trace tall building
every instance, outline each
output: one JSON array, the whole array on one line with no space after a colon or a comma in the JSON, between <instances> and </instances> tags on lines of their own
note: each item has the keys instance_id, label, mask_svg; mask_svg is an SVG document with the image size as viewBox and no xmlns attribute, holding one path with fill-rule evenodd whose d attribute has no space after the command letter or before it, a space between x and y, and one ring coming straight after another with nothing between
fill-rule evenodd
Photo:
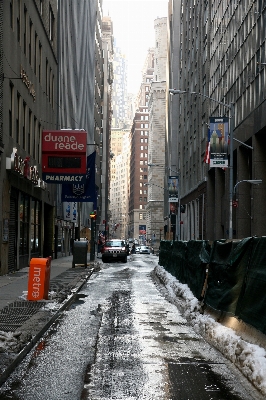
<instances>
[{"instance_id":1,"label":"tall building","mask_svg":"<svg viewBox=\"0 0 266 400\"><path fill-rule=\"evenodd\" d=\"M102 124L103 120L103 95L104 87L102 37L102 0L77 2L70 0L58 0L59 16L59 75L60 79L59 92L59 109L58 128L84 129L87 133L87 156L96 151L96 162L95 183L98 196L102 196L101 185L102 166L101 161L103 134ZM90 202L78 202L78 220L75 224L75 237L79 238L81 228L89 228L90 221L88 216L101 202L99 197L97 205ZM58 227L56 231L57 237L63 236L64 242L69 244L70 232L64 226L62 229L63 211L59 190L57 206ZM97 228L102 220L101 208L98 209Z\"/></svg>"},{"instance_id":2,"label":"tall building","mask_svg":"<svg viewBox=\"0 0 266 400\"><path fill-rule=\"evenodd\" d=\"M167 17L159 18L154 21L155 35L154 64L154 79L150 86L149 107L148 105L150 127L149 132L148 163L148 201L146 207L147 231L147 238L152 242L154 247L158 249L160 240L163 236L164 226L164 217L169 215L169 209L165 213L164 206L165 194L167 191L167 172L165 169L165 146L166 104L166 71L167 49Z\"/></svg>"},{"instance_id":3,"label":"tall building","mask_svg":"<svg viewBox=\"0 0 266 400\"><path fill-rule=\"evenodd\" d=\"M175 96L175 110L179 113L178 126L178 167L180 171L181 185L180 190L181 204L185 206L185 211L182 216L182 223L181 239L231 239L231 229L233 238L241 238L255 235L260 236L265 234L265 207L263 201L266 186L265 179L266 170L265 165L265 82L266 77L265 64L265 26L264 22L266 10L264 2L196 2L192 1L175 3L179 5L179 14L173 10L171 16L172 29L180 32L180 49L171 47L170 53L177 51L179 55L178 78L173 87L186 92ZM206 145L208 138L209 117L229 117L230 146L233 145L233 155L228 154L229 168L211 167L204 162ZM262 185L254 185L248 181L262 179ZM236 207L232 208L232 199Z\"/></svg>"},{"instance_id":4,"label":"tall building","mask_svg":"<svg viewBox=\"0 0 266 400\"><path fill-rule=\"evenodd\" d=\"M122 53L120 48L116 46L115 42L114 49L113 67L114 79L113 87L112 104L113 109L112 128L121 128L125 127L127 116L127 109L126 111L127 103L127 61L125 55Z\"/></svg>"},{"instance_id":5,"label":"tall building","mask_svg":"<svg viewBox=\"0 0 266 400\"><path fill-rule=\"evenodd\" d=\"M146 212L145 208L147 203L148 191L148 157L149 135L149 116L148 107L150 87L154 74L154 49L149 49L142 72L142 80L136 101L136 110L130 134L130 144L131 148L130 161L130 185L129 208L129 219L128 223L129 227L129 237L139 239L146 240L145 236L147 227L146 220Z\"/></svg>"},{"instance_id":6,"label":"tall building","mask_svg":"<svg viewBox=\"0 0 266 400\"><path fill-rule=\"evenodd\" d=\"M109 233L111 237L124 239L128 238L128 192L129 182L128 178L129 172L129 157L130 153L129 130L117 130L112 132L112 151L114 151L114 156L112 160L111 188L110 193L110 210L111 212Z\"/></svg>"},{"instance_id":7,"label":"tall building","mask_svg":"<svg viewBox=\"0 0 266 400\"><path fill-rule=\"evenodd\" d=\"M102 43L104 54L104 64L103 69L104 82L103 105L103 131L101 161L101 191L100 202L99 231L104 233L106 238L110 219L110 200L109 196L110 190L111 166L110 148L111 140L112 109L112 87L114 78L113 71L113 57L114 53L113 44L113 24L110 17L103 17L102 24Z\"/></svg>"},{"instance_id":8,"label":"tall building","mask_svg":"<svg viewBox=\"0 0 266 400\"><path fill-rule=\"evenodd\" d=\"M1 1L0 10L0 71L1 75L0 84L0 150L1 154L0 187L2 195L0 199L0 223L2 231L0 249L0 273L4 274L28 266L32 257L48 256L53 255L54 247L54 206L55 198L53 185L47 185L42 181L41 154L41 134L43 129L57 129L57 4L56 0L45 1L22 0Z\"/></svg>"}]
</instances>

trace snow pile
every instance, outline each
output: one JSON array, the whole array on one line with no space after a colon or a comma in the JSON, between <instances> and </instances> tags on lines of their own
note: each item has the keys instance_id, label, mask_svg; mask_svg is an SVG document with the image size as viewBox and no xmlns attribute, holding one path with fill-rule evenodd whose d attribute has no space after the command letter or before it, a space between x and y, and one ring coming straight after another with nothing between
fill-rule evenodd
<instances>
[{"instance_id":1,"label":"snow pile","mask_svg":"<svg viewBox=\"0 0 266 400\"><path fill-rule=\"evenodd\" d=\"M16 352L18 352L21 348L20 337L22 333L21 332L17 332L13 333L14 332L8 332L0 331L0 353L3 353L7 351Z\"/></svg>"},{"instance_id":2,"label":"snow pile","mask_svg":"<svg viewBox=\"0 0 266 400\"><path fill-rule=\"evenodd\" d=\"M185 317L193 327L195 331L203 336L227 358L236 365L241 372L249 379L256 388L266 395L266 351L261 347L257 345L246 342L230 328L225 327L218 323L211 316L201 314L201 307L200 303L195 297L187 285L180 282L160 266L156 266L154 271L159 278L164 284L171 299L180 307L181 307Z\"/></svg>"}]
</instances>

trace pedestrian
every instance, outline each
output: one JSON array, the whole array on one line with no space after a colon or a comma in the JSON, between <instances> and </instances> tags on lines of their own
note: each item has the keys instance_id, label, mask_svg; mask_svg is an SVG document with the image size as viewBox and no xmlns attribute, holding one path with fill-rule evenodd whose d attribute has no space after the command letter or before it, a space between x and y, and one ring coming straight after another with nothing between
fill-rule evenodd
<instances>
[{"instance_id":1,"label":"pedestrian","mask_svg":"<svg viewBox=\"0 0 266 400\"><path fill-rule=\"evenodd\" d=\"M131 249L131 254L135 254L136 253L136 249L135 244L134 242Z\"/></svg>"}]
</instances>

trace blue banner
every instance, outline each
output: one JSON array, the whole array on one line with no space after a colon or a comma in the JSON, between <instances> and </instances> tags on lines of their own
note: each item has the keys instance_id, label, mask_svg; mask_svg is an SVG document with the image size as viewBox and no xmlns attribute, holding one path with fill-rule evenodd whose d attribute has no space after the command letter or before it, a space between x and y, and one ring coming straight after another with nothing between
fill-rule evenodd
<instances>
[{"instance_id":1,"label":"blue banner","mask_svg":"<svg viewBox=\"0 0 266 400\"><path fill-rule=\"evenodd\" d=\"M62 184L62 189L61 202L93 202L94 209L97 209L97 193L95 185L95 167L96 151L95 151L87 157L87 165L86 182L83 184Z\"/></svg>"}]
</instances>

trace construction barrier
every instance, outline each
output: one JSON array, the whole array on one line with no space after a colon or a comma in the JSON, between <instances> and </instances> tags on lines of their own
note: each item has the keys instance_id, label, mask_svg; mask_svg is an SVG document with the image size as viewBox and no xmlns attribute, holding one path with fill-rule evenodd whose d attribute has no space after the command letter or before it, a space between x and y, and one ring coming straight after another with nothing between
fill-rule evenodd
<instances>
[{"instance_id":1,"label":"construction barrier","mask_svg":"<svg viewBox=\"0 0 266 400\"><path fill-rule=\"evenodd\" d=\"M30 300L35 301L44 299L48 300L48 296L50 280L51 261L51 257L46 258L32 258L30 262L28 281L28 292L27 299Z\"/></svg>"},{"instance_id":2,"label":"construction barrier","mask_svg":"<svg viewBox=\"0 0 266 400\"><path fill-rule=\"evenodd\" d=\"M247 323L253 326L262 332L266 334L266 315L265 311L266 303L266 237L257 238L253 237L249 237L242 240L231 241L227 242L224 240L214 241L211 246L207 241L192 241L184 242L180 241L170 242L165 241L161 242L159 257L159 264L163 266L167 272L171 273L177 279L182 283L187 284L194 296L200 300L204 297L205 303L214 309L232 314Z\"/></svg>"}]
</instances>

